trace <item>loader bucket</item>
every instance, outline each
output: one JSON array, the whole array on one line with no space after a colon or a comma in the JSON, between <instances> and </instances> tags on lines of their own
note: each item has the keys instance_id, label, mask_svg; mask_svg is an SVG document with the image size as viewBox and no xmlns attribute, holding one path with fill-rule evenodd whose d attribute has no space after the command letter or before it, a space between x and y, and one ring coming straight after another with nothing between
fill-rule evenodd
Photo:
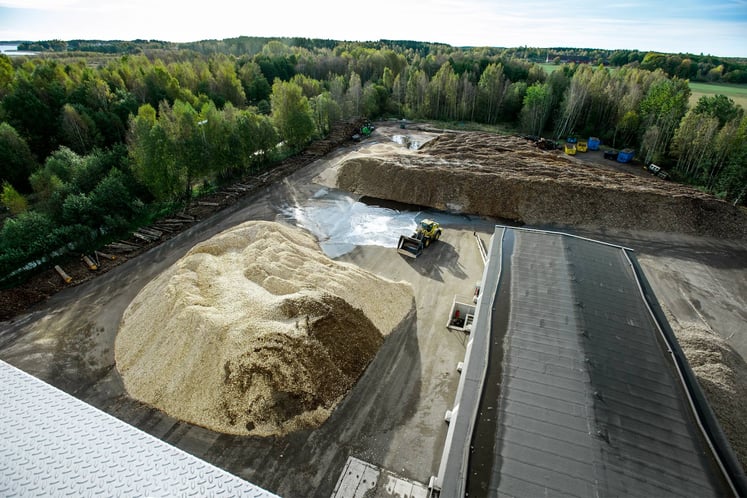
<instances>
[{"instance_id":1,"label":"loader bucket","mask_svg":"<svg viewBox=\"0 0 747 498\"><path fill-rule=\"evenodd\" d=\"M397 248L398 253L408 257L415 258L419 256L422 252L423 248L422 241L416 238L402 235L399 240Z\"/></svg>"}]
</instances>

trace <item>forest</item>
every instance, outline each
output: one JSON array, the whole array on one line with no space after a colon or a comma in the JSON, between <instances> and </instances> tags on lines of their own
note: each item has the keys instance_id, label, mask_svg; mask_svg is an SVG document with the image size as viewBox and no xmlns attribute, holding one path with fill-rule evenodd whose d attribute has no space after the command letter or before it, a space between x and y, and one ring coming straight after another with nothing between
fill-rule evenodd
<instances>
[{"instance_id":1,"label":"forest","mask_svg":"<svg viewBox=\"0 0 747 498\"><path fill-rule=\"evenodd\" d=\"M665 166L676 181L687 183L735 204L744 204L747 185L747 118L742 108L724 95L704 96L691 106L688 80L740 82L746 66L705 56L569 49L536 49L456 48L442 44L383 40L365 43L324 40L241 38L180 44L141 40L129 42L62 41L30 43L18 49L44 51L37 56L0 57L0 199L5 211L0 236L0 282L8 285L68 252L91 249L230 180L259 172L327 134L335 121L356 117L439 121L446 127L478 126L494 132L540 135L560 141L569 136L598 136L606 146L635 148L638 161ZM549 59L560 66L549 75L538 63Z\"/></svg>"}]
</instances>

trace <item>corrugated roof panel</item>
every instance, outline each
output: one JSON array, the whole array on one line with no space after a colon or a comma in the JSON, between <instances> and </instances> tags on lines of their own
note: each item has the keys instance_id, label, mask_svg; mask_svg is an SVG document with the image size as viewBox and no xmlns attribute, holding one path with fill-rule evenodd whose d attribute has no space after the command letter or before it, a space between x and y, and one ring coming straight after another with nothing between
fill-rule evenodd
<instances>
[{"instance_id":1,"label":"corrugated roof panel","mask_svg":"<svg viewBox=\"0 0 747 498\"><path fill-rule=\"evenodd\" d=\"M501 473L493 488L499 493L524 495L535 487L521 489L521 483L532 482L543 484L543 494L549 492L554 495L584 495L594 487L594 477L589 471L588 462L593 459L595 442L589 435L588 417L589 403L588 375L585 370L583 355L579 355L579 336L565 331L579 329L574 312L575 304L567 265L562 259L563 252L557 237L543 234L534 238L516 237L511 264L511 300L504 358L504 376L501 391L501 422L497 434ZM522 404L536 406L533 416L525 418L521 412L512 413L514 398ZM561 401L575 417L557 417L553 411L541 410L545 405L557 406Z\"/></svg>"},{"instance_id":2,"label":"corrugated roof panel","mask_svg":"<svg viewBox=\"0 0 747 498\"><path fill-rule=\"evenodd\" d=\"M275 495L157 439L27 374L4 362L0 361L0 473L0 496L153 496L180 496L271 497Z\"/></svg>"},{"instance_id":3,"label":"corrugated roof panel","mask_svg":"<svg viewBox=\"0 0 747 498\"><path fill-rule=\"evenodd\" d=\"M494 415L479 411L478 426L495 419L492 477L488 489L490 495L535 496L539 495L568 496L630 495L643 496L718 496L729 492L703 442L671 362L664 353L656 325L639 291L637 280L623 249L557 234L508 229L506 236L503 272L496 296L500 296L504 285L510 286L508 307L495 301L492 313L506 313L507 320L492 319L494 325L504 323L505 330L494 330L492 342L503 338L499 356L490 356L490 367L502 370L495 399L483 398L486 405L498 407Z\"/></svg>"}]
</instances>

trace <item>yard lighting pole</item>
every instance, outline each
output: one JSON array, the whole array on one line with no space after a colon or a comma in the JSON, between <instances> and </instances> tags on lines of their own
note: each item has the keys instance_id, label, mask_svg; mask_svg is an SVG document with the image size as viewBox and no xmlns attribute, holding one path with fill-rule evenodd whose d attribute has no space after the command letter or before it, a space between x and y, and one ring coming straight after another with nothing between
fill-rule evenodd
<instances>
[{"instance_id":1,"label":"yard lighting pole","mask_svg":"<svg viewBox=\"0 0 747 498\"><path fill-rule=\"evenodd\" d=\"M203 163L202 168L206 167L205 166L205 164L207 149L207 144L204 126L208 123L208 119L203 119L205 120L198 121L197 124L201 130L203 141L203 149L202 153L203 157Z\"/></svg>"}]
</instances>

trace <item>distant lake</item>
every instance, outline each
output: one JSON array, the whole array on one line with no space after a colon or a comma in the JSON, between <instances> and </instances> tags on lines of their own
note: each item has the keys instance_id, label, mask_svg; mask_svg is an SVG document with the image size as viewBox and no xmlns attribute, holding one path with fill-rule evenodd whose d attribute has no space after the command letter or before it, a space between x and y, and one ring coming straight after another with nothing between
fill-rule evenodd
<instances>
[{"instance_id":1,"label":"distant lake","mask_svg":"<svg viewBox=\"0 0 747 498\"><path fill-rule=\"evenodd\" d=\"M10 56L19 56L32 55L36 55L36 52L24 51L17 51L18 45L16 44L0 44L0 53Z\"/></svg>"}]
</instances>

